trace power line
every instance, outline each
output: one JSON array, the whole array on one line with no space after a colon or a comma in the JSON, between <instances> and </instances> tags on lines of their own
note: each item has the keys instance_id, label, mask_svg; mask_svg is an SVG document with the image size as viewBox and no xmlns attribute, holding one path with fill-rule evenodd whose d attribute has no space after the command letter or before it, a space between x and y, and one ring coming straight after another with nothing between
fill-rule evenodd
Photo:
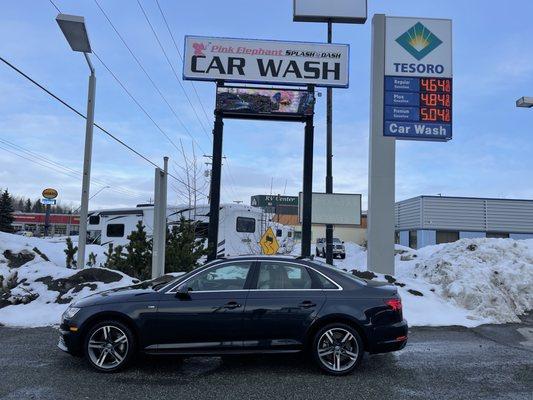
<instances>
[{"instance_id":1,"label":"power line","mask_svg":"<svg viewBox=\"0 0 533 400\"><path fill-rule=\"evenodd\" d=\"M22 71L6 60L0 56L0 60L21 75L52 97L58 101L66 107L84 119L87 117L72 106L53 93L45 87L30 77ZM158 165L153 162L123 141L112 134L107 130L96 123L94 123L94 126L123 146L125 147L150 164L155 167L161 169ZM171 177L185 186L185 182L177 178L173 175L169 173L166 174Z\"/></svg>"},{"instance_id":2,"label":"power line","mask_svg":"<svg viewBox=\"0 0 533 400\"><path fill-rule=\"evenodd\" d=\"M196 117L203 131L207 136L211 141L211 139L202 123L200 118L187 93L184 87L179 78L177 73L168 56L151 22L140 1L137 0L137 2L159 46L177 81L184 94Z\"/></svg>"},{"instance_id":3,"label":"power line","mask_svg":"<svg viewBox=\"0 0 533 400\"><path fill-rule=\"evenodd\" d=\"M171 38L175 49L182 63L184 62L182 55L176 42L173 34L168 23L165 15L160 5L158 0L155 0L158 8L160 12L163 19L164 23ZM202 110L207 120L209 121L210 119L206 111L197 91L196 86L194 82L190 82Z\"/></svg>"},{"instance_id":4,"label":"power line","mask_svg":"<svg viewBox=\"0 0 533 400\"><path fill-rule=\"evenodd\" d=\"M196 141L182 120L166 98L158 86L142 64L129 45L128 45L123 36L118 30L111 20L108 14L106 13L97 0L94 0L95 3L116 34L127 49L140 68L148 79L159 95L166 104L172 113L192 140ZM106 66L106 69L110 70ZM114 75L113 73L110 74Z\"/></svg>"},{"instance_id":5,"label":"power line","mask_svg":"<svg viewBox=\"0 0 533 400\"><path fill-rule=\"evenodd\" d=\"M31 82L52 97L61 103L72 111L77 114L84 119L87 119L87 117L79 111L62 99L53 93L45 87L36 81L2 57L0 55L0 60L8 66ZM125 147L150 164L155 167L159 166L153 162L119 138L112 134L104 128L94 122L94 126L120 144Z\"/></svg>"},{"instance_id":6,"label":"power line","mask_svg":"<svg viewBox=\"0 0 533 400\"><path fill-rule=\"evenodd\" d=\"M4 144L24 153L45 163L49 165L47 168L50 166L55 169L60 169L68 174L73 177L79 178L82 174L81 172L56 162L38 153L23 147L23 146L16 144L5 139L0 138L0 142L4 143ZM94 178L91 178L91 182L103 186L108 186L118 193L128 196L133 197L144 197L136 192L126 188L120 186L116 186L109 182Z\"/></svg>"}]
</instances>

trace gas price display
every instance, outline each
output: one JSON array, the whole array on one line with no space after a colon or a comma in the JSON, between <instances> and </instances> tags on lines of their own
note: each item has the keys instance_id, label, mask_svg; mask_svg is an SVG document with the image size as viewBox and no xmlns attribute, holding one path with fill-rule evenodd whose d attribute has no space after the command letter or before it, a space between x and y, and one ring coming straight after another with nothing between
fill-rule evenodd
<instances>
[{"instance_id":1,"label":"gas price display","mask_svg":"<svg viewBox=\"0 0 533 400\"><path fill-rule=\"evenodd\" d=\"M413 135L421 133L434 135L436 139L445 140L451 137L452 115L452 79L448 78L420 77L403 77L385 76L384 117L386 127L390 130L405 130Z\"/></svg>"}]
</instances>

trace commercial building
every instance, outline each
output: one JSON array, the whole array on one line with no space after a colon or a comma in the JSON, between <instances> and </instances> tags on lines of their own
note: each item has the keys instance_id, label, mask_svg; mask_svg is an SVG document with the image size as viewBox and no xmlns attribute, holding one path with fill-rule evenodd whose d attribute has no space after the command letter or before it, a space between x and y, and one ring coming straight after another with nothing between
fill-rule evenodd
<instances>
[{"instance_id":1,"label":"commercial building","mask_svg":"<svg viewBox=\"0 0 533 400\"><path fill-rule=\"evenodd\" d=\"M30 213L16 212L12 215L14 216L14 221L12 225L15 231L24 231L31 232L36 236L40 236L44 234L45 220L45 213ZM79 231L79 215L65 214L50 214L48 235L77 235Z\"/></svg>"},{"instance_id":2,"label":"commercial building","mask_svg":"<svg viewBox=\"0 0 533 400\"><path fill-rule=\"evenodd\" d=\"M269 215L269 219L276 222L293 227L295 231L295 239L301 238L301 225L298 214L298 196L272 195L255 195L251 197L251 205L263 209L264 212ZM365 212L361 216L361 225L345 224L336 224L334 227L334 236L343 241L363 244L366 240L367 216ZM325 224L312 224L312 241L314 242L317 238L321 238L325 237Z\"/></svg>"},{"instance_id":3,"label":"commercial building","mask_svg":"<svg viewBox=\"0 0 533 400\"><path fill-rule=\"evenodd\" d=\"M464 238L501 238L524 239L533 238L533 200L481 198L433 196L420 196L395 203L396 243L416 249L429 245L451 242Z\"/></svg>"}]
</instances>

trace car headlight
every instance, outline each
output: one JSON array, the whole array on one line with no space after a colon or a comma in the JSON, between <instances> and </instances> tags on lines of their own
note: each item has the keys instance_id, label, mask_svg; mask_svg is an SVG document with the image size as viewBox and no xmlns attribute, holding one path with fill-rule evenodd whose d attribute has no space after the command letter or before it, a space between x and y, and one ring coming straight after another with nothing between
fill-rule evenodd
<instances>
[{"instance_id":1,"label":"car headlight","mask_svg":"<svg viewBox=\"0 0 533 400\"><path fill-rule=\"evenodd\" d=\"M80 310L80 308L74 307L69 307L63 314L63 319L72 319Z\"/></svg>"}]
</instances>

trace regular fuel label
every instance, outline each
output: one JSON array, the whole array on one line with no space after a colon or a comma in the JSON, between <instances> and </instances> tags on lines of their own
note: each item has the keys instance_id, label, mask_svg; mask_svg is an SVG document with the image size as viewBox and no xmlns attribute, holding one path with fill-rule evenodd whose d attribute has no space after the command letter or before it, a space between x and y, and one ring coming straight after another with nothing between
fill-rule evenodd
<instances>
[{"instance_id":1,"label":"regular fuel label","mask_svg":"<svg viewBox=\"0 0 533 400\"><path fill-rule=\"evenodd\" d=\"M384 111L384 135L399 138L434 140L448 140L452 138L452 79L448 78L385 76Z\"/></svg>"}]
</instances>

